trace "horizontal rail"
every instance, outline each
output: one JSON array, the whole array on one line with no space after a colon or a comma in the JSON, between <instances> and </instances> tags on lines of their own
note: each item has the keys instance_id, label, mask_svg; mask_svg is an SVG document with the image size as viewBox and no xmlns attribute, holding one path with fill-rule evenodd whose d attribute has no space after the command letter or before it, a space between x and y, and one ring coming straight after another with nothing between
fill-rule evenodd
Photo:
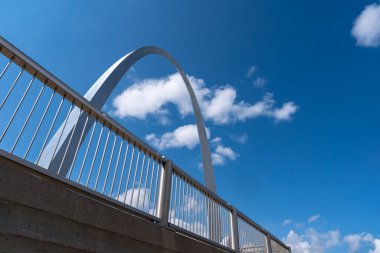
<instances>
[{"instance_id":1,"label":"horizontal rail","mask_svg":"<svg viewBox=\"0 0 380 253\"><path fill-rule=\"evenodd\" d=\"M133 211L155 222L160 222L165 226L169 226L196 239L200 239L224 250L228 249L232 252L290 252L290 248L274 236L163 156L158 152L93 105L64 83L0 36L0 53L6 57L0 59L0 135L0 154L71 185L86 191L111 203Z\"/></svg>"}]
</instances>

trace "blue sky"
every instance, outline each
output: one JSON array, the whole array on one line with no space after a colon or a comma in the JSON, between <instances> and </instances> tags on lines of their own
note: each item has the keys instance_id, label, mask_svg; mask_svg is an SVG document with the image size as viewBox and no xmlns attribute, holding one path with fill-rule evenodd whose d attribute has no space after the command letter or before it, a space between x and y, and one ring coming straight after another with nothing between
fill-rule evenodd
<instances>
[{"instance_id":1,"label":"blue sky","mask_svg":"<svg viewBox=\"0 0 380 253\"><path fill-rule=\"evenodd\" d=\"M291 244L296 252L380 252L380 206L379 202L380 184L380 110L378 97L380 80L380 7L377 1L265 1L107 1L16 1L4 0L0 10L0 34L81 94L85 92L109 66L128 52L145 45L157 45L171 53L192 79L209 129L219 195L276 235ZM175 89L182 85L170 64L160 57L152 56L137 63L122 81L103 109L141 138L154 146L197 179L202 180L199 148L192 134L193 115L189 110L184 89ZM135 110L129 110L131 101L147 98ZM159 85L166 91L160 97L154 89Z\"/></svg>"}]
</instances>

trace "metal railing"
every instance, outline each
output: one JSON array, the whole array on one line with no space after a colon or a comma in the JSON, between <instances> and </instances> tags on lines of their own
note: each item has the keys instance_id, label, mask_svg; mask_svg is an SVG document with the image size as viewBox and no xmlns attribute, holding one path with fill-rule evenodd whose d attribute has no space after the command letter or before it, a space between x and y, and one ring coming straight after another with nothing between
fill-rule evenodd
<instances>
[{"instance_id":1,"label":"metal railing","mask_svg":"<svg viewBox=\"0 0 380 253\"><path fill-rule=\"evenodd\" d=\"M239 247L242 253L243 252L251 252L266 253L266 237L265 233L258 229L256 225L251 223L250 221L247 221L243 218L239 214L237 219L239 232L238 231L239 237Z\"/></svg>"},{"instance_id":2,"label":"metal railing","mask_svg":"<svg viewBox=\"0 0 380 253\"><path fill-rule=\"evenodd\" d=\"M224 246L231 248L231 226L230 221L231 209L230 205L207 189L202 185L177 167L173 167L172 188L170 202L169 223L186 230Z\"/></svg>"},{"instance_id":3,"label":"metal railing","mask_svg":"<svg viewBox=\"0 0 380 253\"><path fill-rule=\"evenodd\" d=\"M232 252L290 252L290 248L238 211L232 206L190 176L137 137L102 112L92 106L89 102L8 42L0 37L0 50L3 56L0 60L0 67L3 66L0 73L0 149L18 160L27 162L58 178L140 214L150 219ZM52 161L59 151L62 158L58 164L52 164ZM62 167L68 168L67 173L62 173ZM77 125L84 126L76 129Z\"/></svg>"}]
</instances>

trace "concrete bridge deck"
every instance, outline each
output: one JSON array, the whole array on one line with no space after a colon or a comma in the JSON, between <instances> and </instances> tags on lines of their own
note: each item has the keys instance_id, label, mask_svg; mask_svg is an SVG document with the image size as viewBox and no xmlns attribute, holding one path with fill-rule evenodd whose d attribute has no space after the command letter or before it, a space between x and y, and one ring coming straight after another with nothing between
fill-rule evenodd
<instances>
[{"instance_id":1,"label":"concrete bridge deck","mask_svg":"<svg viewBox=\"0 0 380 253\"><path fill-rule=\"evenodd\" d=\"M19 252L50 252L61 253L99 252L106 253L120 252L137 253L158 253L162 252L169 253L179 252L184 253L221 253L227 251L187 236L169 227L161 226L146 218L96 196L39 172L1 155L0 157L0 252L8 253Z\"/></svg>"}]
</instances>

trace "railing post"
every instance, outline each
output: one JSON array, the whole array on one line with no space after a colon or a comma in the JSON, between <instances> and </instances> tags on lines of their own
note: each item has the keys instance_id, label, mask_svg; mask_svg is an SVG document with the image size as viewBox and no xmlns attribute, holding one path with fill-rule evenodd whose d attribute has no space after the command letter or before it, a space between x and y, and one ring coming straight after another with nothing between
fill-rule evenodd
<instances>
[{"instance_id":1,"label":"railing post","mask_svg":"<svg viewBox=\"0 0 380 253\"><path fill-rule=\"evenodd\" d=\"M238 223L237 216L237 211L235 207L231 206L230 218L231 228L231 233L232 239L231 237L232 249L236 251L237 253L240 249L239 244Z\"/></svg>"},{"instance_id":2,"label":"railing post","mask_svg":"<svg viewBox=\"0 0 380 253\"><path fill-rule=\"evenodd\" d=\"M266 245L267 249L267 253L272 253L271 237L269 233L267 232L265 235Z\"/></svg>"},{"instance_id":3,"label":"railing post","mask_svg":"<svg viewBox=\"0 0 380 253\"><path fill-rule=\"evenodd\" d=\"M173 168L173 164L172 160L167 160L165 164L163 173L161 173L159 188L159 192L158 211L158 216L161 220L161 224L165 226L169 225L168 224L169 214L170 204L171 190L172 178Z\"/></svg>"}]
</instances>

